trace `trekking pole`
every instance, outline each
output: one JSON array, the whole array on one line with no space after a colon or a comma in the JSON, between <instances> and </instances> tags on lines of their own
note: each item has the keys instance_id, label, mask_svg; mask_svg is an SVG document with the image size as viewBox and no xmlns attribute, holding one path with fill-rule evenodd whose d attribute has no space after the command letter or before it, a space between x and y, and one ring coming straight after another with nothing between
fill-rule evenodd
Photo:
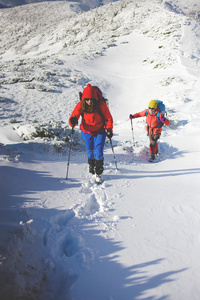
<instances>
[{"instance_id":1,"label":"trekking pole","mask_svg":"<svg viewBox=\"0 0 200 300\"><path fill-rule=\"evenodd\" d=\"M73 136L74 131L74 127L73 125L71 132L70 142L69 149L68 159L67 168L66 179L68 179L69 164L70 160L71 149Z\"/></svg>"},{"instance_id":2,"label":"trekking pole","mask_svg":"<svg viewBox=\"0 0 200 300\"><path fill-rule=\"evenodd\" d=\"M110 139L109 137L110 141L111 147L113 154L114 159L116 168L116 170L118 170L117 165L116 156L115 158L114 149L112 143L111 137Z\"/></svg>"},{"instance_id":3,"label":"trekking pole","mask_svg":"<svg viewBox=\"0 0 200 300\"><path fill-rule=\"evenodd\" d=\"M133 125L132 118L131 119L131 124L132 136L133 142L133 146L135 146L134 135L133 129Z\"/></svg>"}]
</instances>

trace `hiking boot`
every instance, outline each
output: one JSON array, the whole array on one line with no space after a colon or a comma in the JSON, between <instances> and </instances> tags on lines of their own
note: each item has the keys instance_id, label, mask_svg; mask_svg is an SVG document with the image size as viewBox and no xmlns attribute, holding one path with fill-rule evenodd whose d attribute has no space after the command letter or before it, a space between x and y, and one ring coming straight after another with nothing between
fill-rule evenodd
<instances>
[{"instance_id":1,"label":"hiking boot","mask_svg":"<svg viewBox=\"0 0 200 300\"><path fill-rule=\"evenodd\" d=\"M102 179L101 175L97 175L96 173L96 177L95 180L97 184L99 184L103 183L103 179Z\"/></svg>"},{"instance_id":2,"label":"hiking boot","mask_svg":"<svg viewBox=\"0 0 200 300\"><path fill-rule=\"evenodd\" d=\"M97 175L101 175L102 174L104 169L103 166L103 159L101 160L96 160L95 163L95 170Z\"/></svg>"},{"instance_id":3,"label":"hiking boot","mask_svg":"<svg viewBox=\"0 0 200 300\"><path fill-rule=\"evenodd\" d=\"M95 174L95 159L92 159L88 158L89 170L89 171L91 174Z\"/></svg>"},{"instance_id":4,"label":"hiking boot","mask_svg":"<svg viewBox=\"0 0 200 300\"><path fill-rule=\"evenodd\" d=\"M149 162L153 162L155 159L155 155L151 155L148 160Z\"/></svg>"}]
</instances>

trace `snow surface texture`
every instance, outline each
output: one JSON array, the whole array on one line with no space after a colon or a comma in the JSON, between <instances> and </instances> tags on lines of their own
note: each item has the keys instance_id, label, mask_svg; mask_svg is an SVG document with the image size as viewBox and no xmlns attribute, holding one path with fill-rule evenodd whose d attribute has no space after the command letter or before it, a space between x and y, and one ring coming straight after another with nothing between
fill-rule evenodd
<instances>
[{"instance_id":1,"label":"snow surface texture","mask_svg":"<svg viewBox=\"0 0 200 300\"><path fill-rule=\"evenodd\" d=\"M144 299L199 300L200 263L199 259L200 237L200 213L199 192L200 170L200 101L200 73L199 69L200 29L198 14L199 8L194 1L176 1L142 0L128 1L123 0L83 13L81 6L74 2L47 2L0 10L1 45L0 74L0 180L1 190L0 213L0 299L99 300ZM109 106L114 119L114 130L113 143L119 171L116 171L112 151L108 141L105 148L105 160L104 183L98 187L88 173L86 151L77 126L74 133L68 180L65 179L71 129L68 125L68 119L78 99L78 94L88 82L99 86L109 100ZM163 128L157 161L152 164L147 161L149 151L144 118L133 120L134 148L129 114L145 109L151 99L164 100L171 125Z\"/></svg>"}]
</instances>

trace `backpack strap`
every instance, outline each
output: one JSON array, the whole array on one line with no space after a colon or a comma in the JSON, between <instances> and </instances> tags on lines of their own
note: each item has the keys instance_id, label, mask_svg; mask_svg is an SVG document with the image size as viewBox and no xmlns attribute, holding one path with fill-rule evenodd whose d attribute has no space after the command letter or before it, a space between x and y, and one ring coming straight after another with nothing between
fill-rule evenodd
<instances>
[{"instance_id":1,"label":"backpack strap","mask_svg":"<svg viewBox=\"0 0 200 300\"><path fill-rule=\"evenodd\" d=\"M160 112L158 112L156 116L157 116L157 120L159 123L156 127L156 128L160 128L165 124L161 122L160 119Z\"/></svg>"},{"instance_id":2,"label":"backpack strap","mask_svg":"<svg viewBox=\"0 0 200 300\"><path fill-rule=\"evenodd\" d=\"M157 116L157 121L160 122L160 116L159 118L160 111L159 111L156 116Z\"/></svg>"}]
</instances>

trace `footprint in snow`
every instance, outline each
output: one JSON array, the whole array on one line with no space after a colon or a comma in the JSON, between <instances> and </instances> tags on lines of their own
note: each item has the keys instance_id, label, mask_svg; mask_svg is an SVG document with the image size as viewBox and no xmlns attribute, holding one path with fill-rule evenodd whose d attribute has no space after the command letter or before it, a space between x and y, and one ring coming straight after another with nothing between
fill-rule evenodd
<instances>
[{"instance_id":1,"label":"footprint in snow","mask_svg":"<svg viewBox=\"0 0 200 300\"><path fill-rule=\"evenodd\" d=\"M85 202L85 203L83 207L79 208L77 212L80 217L83 216L87 216L92 215L98 212L100 208L100 206L94 194L89 195L86 199Z\"/></svg>"},{"instance_id":2,"label":"footprint in snow","mask_svg":"<svg viewBox=\"0 0 200 300\"><path fill-rule=\"evenodd\" d=\"M91 189L93 185L91 182L85 182L87 183L83 183L81 188L80 193L88 194L91 193Z\"/></svg>"},{"instance_id":3,"label":"footprint in snow","mask_svg":"<svg viewBox=\"0 0 200 300\"><path fill-rule=\"evenodd\" d=\"M62 257L64 255L63 254L68 257L72 257L73 256L79 251L81 246L80 246L83 242L80 236L75 236L68 226L63 227L53 226L47 230L46 231L43 236L43 245L49 249L53 256L58 257L58 256Z\"/></svg>"},{"instance_id":4,"label":"footprint in snow","mask_svg":"<svg viewBox=\"0 0 200 300\"><path fill-rule=\"evenodd\" d=\"M79 240L77 239L69 233L68 233L65 238L63 244L63 251L65 255L65 256L70 257L74 256L79 250Z\"/></svg>"},{"instance_id":5,"label":"footprint in snow","mask_svg":"<svg viewBox=\"0 0 200 300\"><path fill-rule=\"evenodd\" d=\"M71 208L70 210L66 210L63 214L63 212L51 218L51 222L52 224L56 224L60 226L65 226L75 215L74 211Z\"/></svg>"}]
</instances>

